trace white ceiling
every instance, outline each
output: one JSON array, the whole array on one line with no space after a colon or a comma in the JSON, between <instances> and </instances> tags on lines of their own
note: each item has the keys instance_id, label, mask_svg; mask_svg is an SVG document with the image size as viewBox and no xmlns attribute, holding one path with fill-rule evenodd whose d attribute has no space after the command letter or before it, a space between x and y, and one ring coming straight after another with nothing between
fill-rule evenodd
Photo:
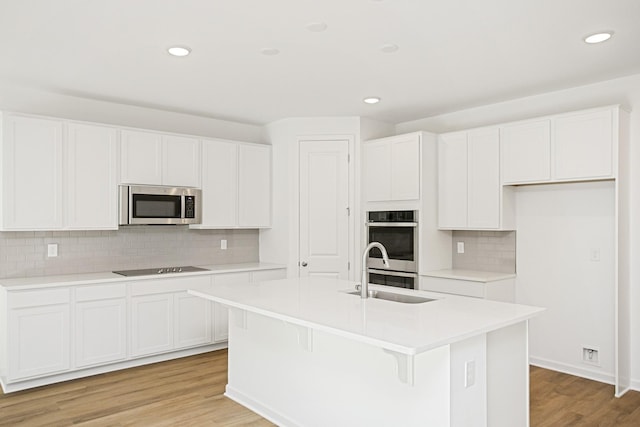
<instances>
[{"instance_id":1,"label":"white ceiling","mask_svg":"<svg viewBox=\"0 0 640 427\"><path fill-rule=\"evenodd\" d=\"M78 96L257 124L262 124L288 117L315 116L366 116L393 124L457 110L632 74L640 73L640 0L190 0L0 0L0 80ZM581 38L598 30L615 30L614 38L599 45L586 45ZM175 44L191 46L191 56L179 59L166 54L166 48ZM323 21L328 26L325 32L309 32L307 24ZM365 96L380 96L383 102L373 106L362 103ZM390 43L400 46L396 53L382 53L380 46ZM261 54L262 48L276 48L281 52L273 57Z\"/></svg>"}]
</instances>

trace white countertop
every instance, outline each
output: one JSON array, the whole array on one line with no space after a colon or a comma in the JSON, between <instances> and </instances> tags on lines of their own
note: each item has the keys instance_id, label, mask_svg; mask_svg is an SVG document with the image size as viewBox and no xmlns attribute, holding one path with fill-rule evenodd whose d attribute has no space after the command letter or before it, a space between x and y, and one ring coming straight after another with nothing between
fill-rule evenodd
<instances>
[{"instance_id":1,"label":"white countertop","mask_svg":"<svg viewBox=\"0 0 640 427\"><path fill-rule=\"evenodd\" d=\"M120 282L183 277L251 271L287 268L283 265L266 263L242 263L240 264L207 265L197 266L205 268L209 271L202 271L174 274L163 274L143 276L127 277L110 272L88 273L84 273L68 275L63 275L43 276L20 278L0 279L0 287L15 290L20 290L46 288L61 286L68 286L112 282Z\"/></svg>"},{"instance_id":2,"label":"white countertop","mask_svg":"<svg viewBox=\"0 0 640 427\"><path fill-rule=\"evenodd\" d=\"M373 285L371 289L424 296L437 299L435 301L419 304L407 304L370 298L363 300L357 295L350 295L345 292L354 290L355 282L327 278L311 277L268 281L241 285L214 285L212 292L189 291L189 293L221 303L225 305L285 321L294 324L331 333L409 355L421 353L435 348L507 326L529 319L545 309L540 308L422 291L405 290Z\"/></svg>"},{"instance_id":3,"label":"white countertop","mask_svg":"<svg viewBox=\"0 0 640 427\"><path fill-rule=\"evenodd\" d=\"M492 272L475 270L453 269L444 269L440 270L437 270L425 272L420 274L422 276L443 278L481 282L489 282L515 278L517 274L513 273Z\"/></svg>"}]
</instances>

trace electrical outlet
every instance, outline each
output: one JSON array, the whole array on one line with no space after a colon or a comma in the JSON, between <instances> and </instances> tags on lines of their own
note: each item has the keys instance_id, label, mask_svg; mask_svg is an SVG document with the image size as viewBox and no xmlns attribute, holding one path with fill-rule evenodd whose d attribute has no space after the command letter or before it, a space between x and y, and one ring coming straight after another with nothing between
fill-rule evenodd
<instances>
[{"instance_id":1,"label":"electrical outlet","mask_svg":"<svg viewBox=\"0 0 640 427\"><path fill-rule=\"evenodd\" d=\"M589 364L593 365L600 366L599 357L599 349L594 347L583 346L582 351L582 358L583 362Z\"/></svg>"},{"instance_id":2,"label":"electrical outlet","mask_svg":"<svg viewBox=\"0 0 640 427\"><path fill-rule=\"evenodd\" d=\"M593 262L599 262L600 260L600 251L598 248L594 248L590 250L590 260Z\"/></svg>"},{"instance_id":3,"label":"electrical outlet","mask_svg":"<svg viewBox=\"0 0 640 427\"><path fill-rule=\"evenodd\" d=\"M54 243L52 243L47 245L47 257L57 257L58 255L58 244Z\"/></svg>"},{"instance_id":4,"label":"electrical outlet","mask_svg":"<svg viewBox=\"0 0 640 427\"><path fill-rule=\"evenodd\" d=\"M465 363L465 385L464 383L465 388L471 387L475 382L475 361L469 361Z\"/></svg>"},{"instance_id":5,"label":"electrical outlet","mask_svg":"<svg viewBox=\"0 0 640 427\"><path fill-rule=\"evenodd\" d=\"M220 244L220 249L223 250L227 250L227 240L225 239L221 239Z\"/></svg>"},{"instance_id":6,"label":"electrical outlet","mask_svg":"<svg viewBox=\"0 0 640 427\"><path fill-rule=\"evenodd\" d=\"M464 241L461 241L457 242L457 253L459 254L463 254L465 252L464 247Z\"/></svg>"}]
</instances>

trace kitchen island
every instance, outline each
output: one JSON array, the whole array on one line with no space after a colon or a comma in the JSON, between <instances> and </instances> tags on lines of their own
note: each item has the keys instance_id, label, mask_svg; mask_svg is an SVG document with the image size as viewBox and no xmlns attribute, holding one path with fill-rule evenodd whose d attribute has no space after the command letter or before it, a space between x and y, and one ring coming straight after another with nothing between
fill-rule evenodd
<instances>
[{"instance_id":1,"label":"kitchen island","mask_svg":"<svg viewBox=\"0 0 640 427\"><path fill-rule=\"evenodd\" d=\"M282 426L366 425L441 426L528 426L528 378L527 321L540 312L540 308L434 293L395 289L390 292L421 296L433 300L415 304L369 298L365 299L347 293L354 290L354 282L328 278L310 277L243 284L213 286L210 291L192 290L191 294L226 305L230 308L229 353L227 396ZM374 289L389 291L388 287L370 286Z\"/></svg>"}]
</instances>

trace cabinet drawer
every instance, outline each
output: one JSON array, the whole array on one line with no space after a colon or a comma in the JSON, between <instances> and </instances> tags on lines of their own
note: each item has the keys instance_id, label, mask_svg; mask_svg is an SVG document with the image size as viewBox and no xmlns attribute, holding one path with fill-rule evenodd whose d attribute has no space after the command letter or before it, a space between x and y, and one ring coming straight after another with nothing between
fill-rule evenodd
<instances>
[{"instance_id":1,"label":"cabinet drawer","mask_svg":"<svg viewBox=\"0 0 640 427\"><path fill-rule=\"evenodd\" d=\"M80 287L76 289L76 301L80 302L84 301L88 301L106 299L121 298L126 296L126 284L106 284L104 285L93 285Z\"/></svg>"},{"instance_id":2,"label":"cabinet drawer","mask_svg":"<svg viewBox=\"0 0 640 427\"><path fill-rule=\"evenodd\" d=\"M191 289L195 289L204 290L208 289L211 283L211 276L200 276L198 277L162 279L141 280L131 284L131 296L167 293L181 291Z\"/></svg>"},{"instance_id":3,"label":"cabinet drawer","mask_svg":"<svg viewBox=\"0 0 640 427\"><path fill-rule=\"evenodd\" d=\"M14 308L33 307L60 304L65 304L70 302L69 288L62 288L60 289L51 289L32 291L25 291L9 292L8 297L8 308Z\"/></svg>"}]
</instances>

